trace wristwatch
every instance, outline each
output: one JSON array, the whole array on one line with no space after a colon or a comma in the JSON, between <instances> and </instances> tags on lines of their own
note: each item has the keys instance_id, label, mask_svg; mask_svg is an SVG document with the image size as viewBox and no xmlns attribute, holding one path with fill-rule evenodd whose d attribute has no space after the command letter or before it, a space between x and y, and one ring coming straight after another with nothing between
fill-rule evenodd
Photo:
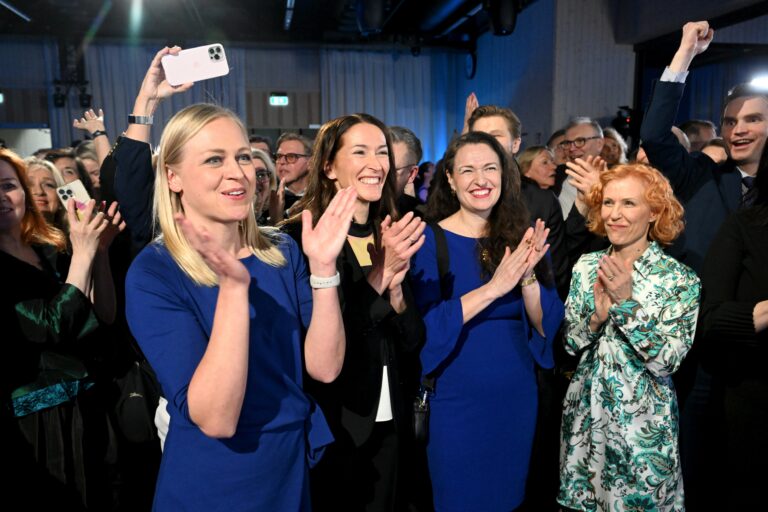
<instances>
[{"instance_id":1,"label":"wristwatch","mask_svg":"<svg viewBox=\"0 0 768 512\"><path fill-rule=\"evenodd\" d=\"M153 123L153 116L149 115L150 116L138 115L129 115L128 120L129 124L152 125Z\"/></svg>"}]
</instances>

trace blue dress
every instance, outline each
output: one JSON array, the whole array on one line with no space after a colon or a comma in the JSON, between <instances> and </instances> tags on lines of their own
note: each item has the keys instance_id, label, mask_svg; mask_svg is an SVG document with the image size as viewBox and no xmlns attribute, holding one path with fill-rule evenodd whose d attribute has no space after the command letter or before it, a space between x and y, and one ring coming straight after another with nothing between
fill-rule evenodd
<instances>
[{"instance_id":1,"label":"blue dress","mask_svg":"<svg viewBox=\"0 0 768 512\"><path fill-rule=\"evenodd\" d=\"M547 369L553 367L552 342L563 317L563 306L554 287L540 286L545 338L528 324L519 286L486 308L464 326L460 297L484 284L477 255L477 240L445 231L450 262L447 281L451 299L443 301L441 295L434 234L428 226L425 244L414 257L411 270L415 298L424 316L428 338L420 356L424 374L436 372L436 389L432 398L427 451L436 511L511 511L523 502L537 415L537 390L535 363Z\"/></svg>"},{"instance_id":2,"label":"blue dress","mask_svg":"<svg viewBox=\"0 0 768 512\"><path fill-rule=\"evenodd\" d=\"M285 236L279 245L288 263L280 268L271 267L252 256L241 259L253 277L249 291L250 337L248 376L244 401L235 436L227 440L207 437L190 419L187 398L189 383L206 349L211 332L218 287L197 286L175 262L162 244L156 242L143 250L131 265L126 282L127 315L130 327L141 348L156 372L166 398L171 419L158 478L154 510L296 511L309 509L308 462L316 460L319 448L331 442L332 437L322 414L302 390L302 338L310 319L312 300L304 260L294 241Z\"/></svg>"}]
</instances>

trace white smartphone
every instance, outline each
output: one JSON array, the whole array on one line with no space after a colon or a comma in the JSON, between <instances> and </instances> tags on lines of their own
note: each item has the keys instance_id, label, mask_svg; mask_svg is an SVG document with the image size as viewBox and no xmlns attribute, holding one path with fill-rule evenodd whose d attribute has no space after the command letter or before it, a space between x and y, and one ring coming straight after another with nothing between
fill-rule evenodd
<instances>
[{"instance_id":1,"label":"white smartphone","mask_svg":"<svg viewBox=\"0 0 768 512\"><path fill-rule=\"evenodd\" d=\"M161 62L165 72L166 78L171 85L176 86L186 83L196 82L229 74L229 68L223 46L218 43L182 50L176 55L167 55L162 58Z\"/></svg>"},{"instance_id":2,"label":"white smartphone","mask_svg":"<svg viewBox=\"0 0 768 512\"><path fill-rule=\"evenodd\" d=\"M71 198L75 198L75 208L79 219L80 217L80 211L84 210L91 198L87 192L83 184L79 179L57 188L57 193L66 210L68 200Z\"/></svg>"}]
</instances>

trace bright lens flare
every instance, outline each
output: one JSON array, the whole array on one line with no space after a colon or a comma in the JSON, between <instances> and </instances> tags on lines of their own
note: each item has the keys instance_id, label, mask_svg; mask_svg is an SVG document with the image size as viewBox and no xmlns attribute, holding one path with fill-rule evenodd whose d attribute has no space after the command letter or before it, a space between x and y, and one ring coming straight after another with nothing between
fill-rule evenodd
<instances>
[{"instance_id":1,"label":"bright lens flare","mask_svg":"<svg viewBox=\"0 0 768 512\"><path fill-rule=\"evenodd\" d=\"M751 80L750 85L754 86L759 88L768 90L768 75L761 75L756 77Z\"/></svg>"}]
</instances>

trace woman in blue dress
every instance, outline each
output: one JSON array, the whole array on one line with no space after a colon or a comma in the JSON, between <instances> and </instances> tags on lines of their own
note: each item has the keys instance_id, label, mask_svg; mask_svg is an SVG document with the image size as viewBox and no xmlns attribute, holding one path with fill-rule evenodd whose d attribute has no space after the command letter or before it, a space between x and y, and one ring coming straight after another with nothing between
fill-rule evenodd
<instances>
[{"instance_id":1,"label":"woman in blue dress","mask_svg":"<svg viewBox=\"0 0 768 512\"><path fill-rule=\"evenodd\" d=\"M413 259L412 270L414 293L424 316L428 336L421 354L424 375L436 378L429 425L428 459L436 511L510 511L520 506L525 496L525 486L535 428L537 408L536 364L552 368L552 342L563 316L563 306L556 293L548 262L542 259L549 246L545 243L548 232L541 220L529 228L527 212L520 194L520 178L503 149L491 135L473 131L453 141L444 156L445 174L436 177L427 212L445 234L449 264L446 276L439 275L435 231L428 227L424 246Z\"/></svg>"},{"instance_id":2,"label":"woman in blue dress","mask_svg":"<svg viewBox=\"0 0 768 512\"><path fill-rule=\"evenodd\" d=\"M245 128L232 112L213 105L197 104L183 109L168 122L161 140L156 174L153 212L161 236L141 252L132 265L126 282L127 316L132 331L156 373L166 396L171 420L156 489L154 510L259 510L292 511L309 509L308 464L333 439L322 415L302 389L302 367L315 379L330 383L340 372L345 350L345 338L336 288L340 282L334 265L353 215L356 194L353 189L340 190L315 224L305 211L302 238L309 269L293 240L272 230L258 228L254 211L255 169ZM155 96L138 94L134 115L151 116L168 85L162 78L161 57L171 51L167 48L157 54L146 80L159 82ZM133 123L125 136L140 140L148 134L148 126ZM120 173L141 172L148 163L139 158L134 169L122 166Z\"/></svg>"}]
</instances>

